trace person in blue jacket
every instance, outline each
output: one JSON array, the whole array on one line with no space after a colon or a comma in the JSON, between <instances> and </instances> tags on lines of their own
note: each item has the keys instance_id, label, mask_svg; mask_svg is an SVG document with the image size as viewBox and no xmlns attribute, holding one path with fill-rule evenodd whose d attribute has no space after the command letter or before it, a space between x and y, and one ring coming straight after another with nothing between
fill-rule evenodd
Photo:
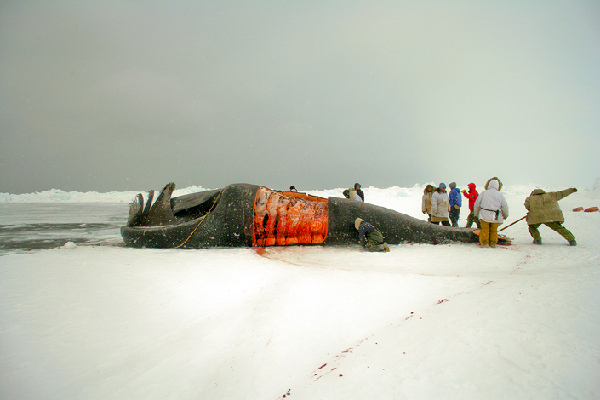
<instances>
[{"instance_id":1,"label":"person in blue jacket","mask_svg":"<svg viewBox=\"0 0 600 400\"><path fill-rule=\"evenodd\" d=\"M458 222L460 217L460 209L462 205L462 201L460 189L456 187L456 183L453 182L449 184L450 191L449 196L450 211L449 214L449 218L453 227L457 227L459 226Z\"/></svg>"}]
</instances>

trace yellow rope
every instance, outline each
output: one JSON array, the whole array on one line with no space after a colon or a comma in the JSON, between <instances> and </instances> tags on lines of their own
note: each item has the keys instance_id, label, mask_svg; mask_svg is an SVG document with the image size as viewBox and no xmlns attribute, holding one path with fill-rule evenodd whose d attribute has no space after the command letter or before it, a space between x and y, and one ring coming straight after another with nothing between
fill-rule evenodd
<instances>
[{"instance_id":1,"label":"yellow rope","mask_svg":"<svg viewBox=\"0 0 600 400\"><path fill-rule=\"evenodd\" d=\"M218 194L214 202L209 211L208 211L197 225L186 239L186 240L179 245L173 248L177 249L186 244L196 231L208 216L216 205L219 199L221 194L224 189L222 189Z\"/></svg>"}]
</instances>

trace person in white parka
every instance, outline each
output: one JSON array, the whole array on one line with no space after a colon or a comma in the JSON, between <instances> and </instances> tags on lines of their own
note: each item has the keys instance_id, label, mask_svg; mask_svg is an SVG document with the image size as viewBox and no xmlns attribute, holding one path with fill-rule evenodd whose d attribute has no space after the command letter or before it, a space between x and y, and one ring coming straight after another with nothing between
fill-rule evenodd
<instances>
[{"instance_id":1,"label":"person in white parka","mask_svg":"<svg viewBox=\"0 0 600 400\"><path fill-rule=\"evenodd\" d=\"M444 183L440 183L437 188L433 193L431 200L431 217L430 222L437 225L441 222L443 226L450 226L449 217L449 212L450 208L449 203L449 196L446 190L446 186Z\"/></svg>"},{"instance_id":2,"label":"person in white parka","mask_svg":"<svg viewBox=\"0 0 600 400\"><path fill-rule=\"evenodd\" d=\"M501 181L496 177L489 179L485 186L485 191L479 195L475 203L473 212L479 219L481 223L481 231L479 236L479 240L482 248L489 247L495 248L498 240L498 234L497 232L499 225L503 223L504 219L508 218L509 212L507 202L504 194L500 192L502 185Z\"/></svg>"}]
</instances>

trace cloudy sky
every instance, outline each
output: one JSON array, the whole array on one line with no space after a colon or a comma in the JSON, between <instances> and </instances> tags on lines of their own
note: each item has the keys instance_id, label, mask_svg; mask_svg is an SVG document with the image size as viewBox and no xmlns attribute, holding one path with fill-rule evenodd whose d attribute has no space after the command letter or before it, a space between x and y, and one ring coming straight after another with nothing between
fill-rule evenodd
<instances>
[{"instance_id":1,"label":"cloudy sky","mask_svg":"<svg viewBox=\"0 0 600 400\"><path fill-rule=\"evenodd\" d=\"M482 183L495 174L507 184L592 187L600 173L600 3L596 1L213 1L3 1L0 5L0 192L20 193L51 189L94 191L159 189L171 180L181 187L193 185L215 188L238 182L256 183L280 190L294 184L301 190L347 187L358 181L366 187L410 186L430 182Z\"/></svg>"}]
</instances>

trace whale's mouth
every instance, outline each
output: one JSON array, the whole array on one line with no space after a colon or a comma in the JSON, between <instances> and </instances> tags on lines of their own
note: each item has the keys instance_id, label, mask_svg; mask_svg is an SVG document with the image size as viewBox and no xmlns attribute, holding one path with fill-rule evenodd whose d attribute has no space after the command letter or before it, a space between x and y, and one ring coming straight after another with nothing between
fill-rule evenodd
<instances>
[{"instance_id":1,"label":"whale's mouth","mask_svg":"<svg viewBox=\"0 0 600 400\"><path fill-rule=\"evenodd\" d=\"M182 224L202 217L215 207L219 200L219 190L194 193L174 198L170 198L175 188L175 183L169 183L163 189L154 203L152 202L154 197L154 191L150 191L145 200L143 194L139 193L135 198L131 204L127 226L132 227L146 227Z\"/></svg>"},{"instance_id":2,"label":"whale's mouth","mask_svg":"<svg viewBox=\"0 0 600 400\"><path fill-rule=\"evenodd\" d=\"M171 199L170 202L173 213L178 222L185 222L203 217L216 207L220 200L220 190L213 190L189 194Z\"/></svg>"}]
</instances>

